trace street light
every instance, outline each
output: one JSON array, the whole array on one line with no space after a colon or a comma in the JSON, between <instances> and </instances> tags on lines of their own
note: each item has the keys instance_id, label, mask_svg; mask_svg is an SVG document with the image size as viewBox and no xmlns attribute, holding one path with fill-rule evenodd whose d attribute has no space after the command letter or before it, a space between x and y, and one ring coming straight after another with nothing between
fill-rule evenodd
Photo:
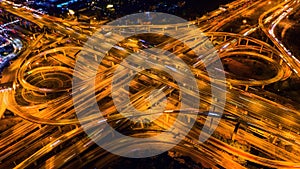
<instances>
[{"instance_id":1,"label":"street light","mask_svg":"<svg viewBox=\"0 0 300 169\"><path fill-rule=\"evenodd\" d=\"M109 9L115 7L111 4L108 4L106 8Z\"/></svg>"},{"instance_id":2,"label":"street light","mask_svg":"<svg viewBox=\"0 0 300 169\"><path fill-rule=\"evenodd\" d=\"M69 9L69 13L70 15L74 15L75 13L73 10Z\"/></svg>"}]
</instances>

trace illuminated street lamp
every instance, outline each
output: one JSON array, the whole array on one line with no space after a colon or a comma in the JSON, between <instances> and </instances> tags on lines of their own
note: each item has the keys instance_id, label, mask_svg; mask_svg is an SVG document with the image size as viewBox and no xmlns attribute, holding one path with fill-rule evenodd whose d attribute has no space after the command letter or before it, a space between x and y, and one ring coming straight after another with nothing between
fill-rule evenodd
<instances>
[{"instance_id":1,"label":"illuminated street lamp","mask_svg":"<svg viewBox=\"0 0 300 169\"><path fill-rule=\"evenodd\" d=\"M109 9L113 8L114 7L113 4L108 4L106 8Z\"/></svg>"},{"instance_id":2,"label":"illuminated street lamp","mask_svg":"<svg viewBox=\"0 0 300 169\"><path fill-rule=\"evenodd\" d=\"M73 10L69 9L69 13L70 15L74 15L75 13Z\"/></svg>"},{"instance_id":3,"label":"illuminated street lamp","mask_svg":"<svg viewBox=\"0 0 300 169\"><path fill-rule=\"evenodd\" d=\"M74 11L71 9L69 9L68 12L68 14L71 18L72 20L73 18L76 19L75 15L75 11Z\"/></svg>"}]
</instances>

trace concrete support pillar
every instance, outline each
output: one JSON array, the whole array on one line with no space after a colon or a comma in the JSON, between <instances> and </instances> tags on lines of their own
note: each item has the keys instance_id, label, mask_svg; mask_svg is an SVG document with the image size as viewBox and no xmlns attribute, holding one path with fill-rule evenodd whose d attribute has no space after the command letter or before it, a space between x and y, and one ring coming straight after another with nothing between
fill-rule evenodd
<instances>
[{"instance_id":1,"label":"concrete support pillar","mask_svg":"<svg viewBox=\"0 0 300 169\"><path fill-rule=\"evenodd\" d=\"M283 61L283 59L280 59L280 60L279 64L282 65Z\"/></svg>"},{"instance_id":2,"label":"concrete support pillar","mask_svg":"<svg viewBox=\"0 0 300 169\"><path fill-rule=\"evenodd\" d=\"M66 57L66 53L64 49L63 52L64 57Z\"/></svg>"},{"instance_id":3,"label":"concrete support pillar","mask_svg":"<svg viewBox=\"0 0 300 169\"><path fill-rule=\"evenodd\" d=\"M191 117L189 116L187 116L187 122L190 123L191 121Z\"/></svg>"},{"instance_id":4,"label":"concrete support pillar","mask_svg":"<svg viewBox=\"0 0 300 169\"><path fill-rule=\"evenodd\" d=\"M45 79L45 78L42 72L41 75L43 79L44 81Z\"/></svg>"},{"instance_id":5,"label":"concrete support pillar","mask_svg":"<svg viewBox=\"0 0 300 169\"><path fill-rule=\"evenodd\" d=\"M245 91L248 91L249 85L246 85L245 87Z\"/></svg>"},{"instance_id":6,"label":"concrete support pillar","mask_svg":"<svg viewBox=\"0 0 300 169\"><path fill-rule=\"evenodd\" d=\"M96 53L94 56L95 61L97 62L98 60Z\"/></svg>"},{"instance_id":7,"label":"concrete support pillar","mask_svg":"<svg viewBox=\"0 0 300 169\"><path fill-rule=\"evenodd\" d=\"M271 59L273 59L273 54L274 56L273 51L270 56Z\"/></svg>"},{"instance_id":8,"label":"concrete support pillar","mask_svg":"<svg viewBox=\"0 0 300 169\"><path fill-rule=\"evenodd\" d=\"M263 48L263 44L262 46L261 44L260 53L262 53Z\"/></svg>"},{"instance_id":9,"label":"concrete support pillar","mask_svg":"<svg viewBox=\"0 0 300 169\"><path fill-rule=\"evenodd\" d=\"M59 131L62 132L61 126L58 126Z\"/></svg>"},{"instance_id":10,"label":"concrete support pillar","mask_svg":"<svg viewBox=\"0 0 300 169\"><path fill-rule=\"evenodd\" d=\"M169 120L169 114L166 114L166 121L168 124Z\"/></svg>"},{"instance_id":11,"label":"concrete support pillar","mask_svg":"<svg viewBox=\"0 0 300 169\"><path fill-rule=\"evenodd\" d=\"M229 89L232 89L233 87L231 83L229 83Z\"/></svg>"},{"instance_id":12,"label":"concrete support pillar","mask_svg":"<svg viewBox=\"0 0 300 169\"><path fill-rule=\"evenodd\" d=\"M276 135L272 142L274 145L276 142L278 137Z\"/></svg>"}]
</instances>

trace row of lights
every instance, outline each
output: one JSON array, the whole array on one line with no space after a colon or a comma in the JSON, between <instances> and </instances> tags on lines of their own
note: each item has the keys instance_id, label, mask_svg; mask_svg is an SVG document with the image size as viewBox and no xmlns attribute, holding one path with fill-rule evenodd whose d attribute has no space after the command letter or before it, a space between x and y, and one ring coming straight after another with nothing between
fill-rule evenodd
<instances>
[{"instance_id":1,"label":"row of lights","mask_svg":"<svg viewBox=\"0 0 300 169\"><path fill-rule=\"evenodd\" d=\"M1 89L0 92L1 93L9 91L12 91L12 88L4 88L6 89Z\"/></svg>"}]
</instances>

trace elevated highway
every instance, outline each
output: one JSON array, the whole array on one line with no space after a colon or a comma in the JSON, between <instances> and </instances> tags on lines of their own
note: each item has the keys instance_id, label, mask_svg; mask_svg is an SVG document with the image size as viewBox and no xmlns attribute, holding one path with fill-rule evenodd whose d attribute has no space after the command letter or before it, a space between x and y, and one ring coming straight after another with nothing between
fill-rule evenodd
<instances>
[{"instance_id":1,"label":"elevated highway","mask_svg":"<svg viewBox=\"0 0 300 169\"><path fill-rule=\"evenodd\" d=\"M86 48L65 46L43 51L13 66L20 69L14 82L20 89L4 96L4 102L8 109L24 119L21 123L0 134L1 138L0 143L0 166L21 168L32 167L51 168L67 166L71 168L80 166L78 158L83 161L82 167L100 158L110 160L114 158L99 147L95 148L93 143L84 133L75 115L74 104L78 105L81 110L86 109L93 104L93 97L104 106L105 110L103 114L107 122L132 136L152 136L166 130L178 113L177 104L179 96L172 91L179 89L173 81L167 81L164 76L156 72L141 72L144 78L133 80L133 87L141 92L132 93L133 103L137 108L146 109L163 100L158 97L150 104L143 99L155 88L142 83L156 84L169 95L172 103L159 119L154 122L155 127L147 125L142 121L131 122L119 114L112 101L106 99L112 97L110 88L113 75L123 58L132 52L120 44L115 52L106 53L106 47L122 40L122 35L124 29L134 32L165 33L176 31L187 33L177 37L183 42L170 41L170 46L163 44L157 46L175 53L188 63L197 80L200 90L202 105L200 102L201 111L184 110L184 117L181 125L176 127L184 129L186 124L190 122L191 113L198 113L196 121L197 127L173 150L187 155L201 162L207 167L214 167L218 165L227 168L246 168L230 157L238 156L247 161L273 168L300 168L299 160L297 155L299 148L299 137L297 133L300 129L299 111L242 90L238 86L262 86L286 79L290 76L291 70L280 51L261 41L247 36L220 32L209 32L205 34L208 39L200 39L192 32L188 32L192 25L184 23L169 26L132 25L122 27L104 26L103 30L113 32L108 36L97 36L96 38L103 49ZM267 61L276 67L277 73L272 79L251 81L229 79L225 82L211 79L203 70L203 62L209 65L215 62L214 58L209 58L210 46L204 46L208 40L216 43L216 48L221 59L233 55L247 55ZM254 155L222 140L215 135L210 138L207 143L199 143L199 136L200 130L208 116L215 118L222 118L215 134L225 134L224 138L248 145L272 156L271 158L265 158ZM211 95L211 85L217 86L225 84L229 87L227 91L219 90L217 91L226 95L225 115L221 116L206 107L211 105L218 111L218 105ZM65 87L64 83L69 81L74 70L75 62L78 57L75 51L84 51L86 56L84 62L78 67L85 72L73 78L77 78L83 82L74 91L70 91L70 87ZM125 68L141 71L143 67L132 67L132 63L141 62L141 56L148 54L136 52L133 56L133 60L129 59L123 70L117 75L121 80L117 85L121 87L124 81L128 80L128 74L133 73ZM89 110L90 115L83 119L88 129L103 127L104 121L99 121L97 116L93 110ZM123 140L115 140L114 142L106 143L123 151L131 151L131 144ZM171 144L174 139L179 133L170 132L168 140L158 140L152 145L164 147ZM57 80L57 86L41 87L36 81L35 76L45 78L41 81L48 81ZM182 46L182 42L194 50L205 51L203 56L192 57L185 54L190 49ZM110 132L95 130L92 136L99 140L105 136L111 137ZM145 119L150 114L144 114L142 118L138 117L132 117L130 110L126 109L121 113L136 119ZM89 73L98 70L95 87L91 81ZM279 140L285 145L292 146L293 151L286 150L284 146L275 143ZM101 65L95 64L100 55L106 55ZM81 100L75 104L71 96L77 93ZM17 99L21 97L31 104L23 106ZM193 90L186 89L187 93L192 97L196 96ZM44 59L49 65L35 64ZM48 96L58 93L64 93L52 99ZM41 164L33 164L38 160L47 157ZM180 66L172 65L177 71L181 72ZM31 143L34 150L26 148ZM61 78L59 79L52 78L57 75ZM20 163L15 163L19 159L23 159ZM52 154L56 149L58 153ZM58 29L64 29L63 25ZM35 50L34 46L29 50ZM128 90L126 94L132 94ZM210 111L214 113L202 113ZM68 144L73 140L74 144ZM14 165L10 159L14 159ZM30 153L28 157L23 156ZM132 127L130 131L127 127Z\"/></svg>"}]
</instances>

